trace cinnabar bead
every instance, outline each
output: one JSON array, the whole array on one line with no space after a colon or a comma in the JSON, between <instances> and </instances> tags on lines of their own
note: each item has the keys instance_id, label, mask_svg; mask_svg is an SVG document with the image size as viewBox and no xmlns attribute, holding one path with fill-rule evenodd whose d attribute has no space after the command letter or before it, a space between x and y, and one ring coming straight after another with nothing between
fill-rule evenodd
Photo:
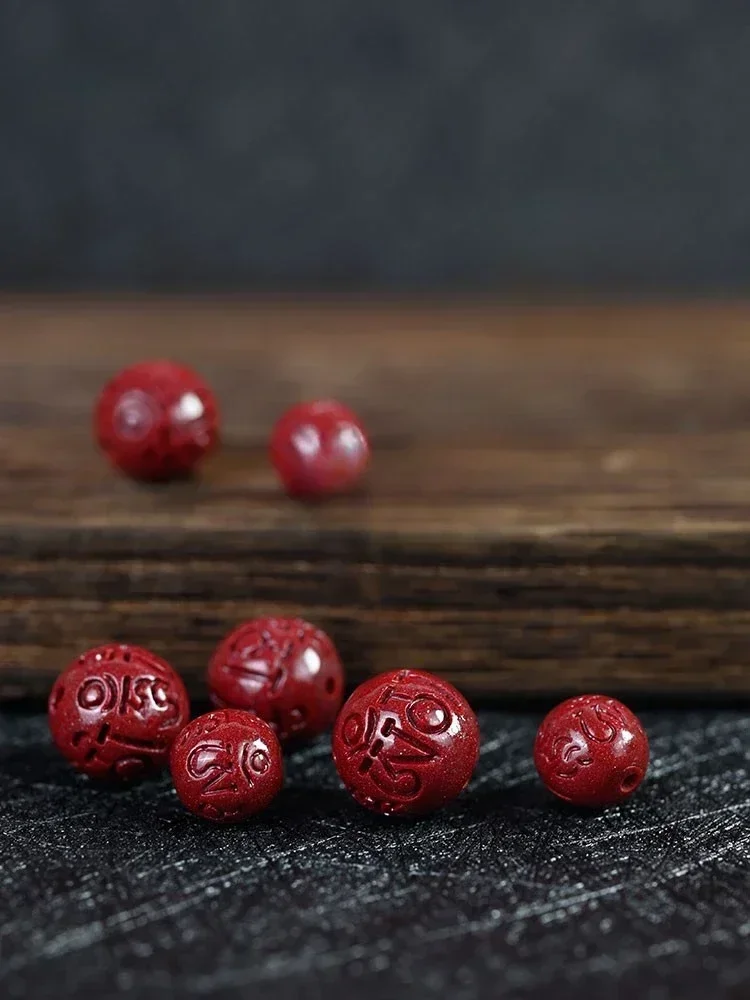
<instances>
[{"instance_id":1,"label":"cinnabar bead","mask_svg":"<svg viewBox=\"0 0 750 1000\"><path fill-rule=\"evenodd\" d=\"M197 465L217 444L219 419L216 401L207 384L191 369L170 361L159 360L139 363L121 371L106 384L99 397L94 411L94 429L98 444L113 464L131 477L144 480L164 480L185 476L194 470Z\"/></svg>"},{"instance_id":2,"label":"cinnabar bead","mask_svg":"<svg viewBox=\"0 0 750 1000\"><path fill-rule=\"evenodd\" d=\"M465 698L449 683L429 673L417 670L399 670L378 676L360 685L347 700L335 724L333 735L333 758L340 777L356 801L370 810L387 815L419 815L438 809L457 797L470 780L478 759L480 736L476 718Z\"/></svg>"},{"instance_id":3,"label":"cinnabar bead","mask_svg":"<svg viewBox=\"0 0 750 1000\"><path fill-rule=\"evenodd\" d=\"M170 760L172 778L178 797L187 810L203 818L222 823L239 822L266 808L282 788L284 776L281 746L271 727L256 715L241 710L219 709L194 719L180 734L173 747Z\"/></svg>"},{"instance_id":4,"label":"cinnabar bead","mask_svg":"<svg viewBox=\"0 0 750 1000\"><path fill-rule=\"evenodd\" d=\"M216 706L251 710L271 724L281 741L311 738L331 727L340 708L344 691L343 668L333 643L325 633L300 618L263 618L241 624L220 643L210 661L207 676L211 699Z\"/></svg>"},{"instance_id":5,"label":"cinnabar bead","mask_svg":"<svg viewBox=\"0 0 750 1000\"><path fill-rule=\"evenodd\" d=\"M370 449L366 433L357 416L348 408L335 400L320 400L297 404L286 411L273 428L270 443L271 460L287 492L293 496L314 498L348 491L360 480L369 463Z\"/></svg>"},{"instance_id":6,"label":"cinnabar bead","mask_svg":"<svg viewBox=\"0 0 750 1000\"><path fill-rule=\"evenodd\" d=\"M110 644L91 649L76 660L59 676L51 691L48 704L49 725L55 745L75 768L93 778L127 780L139 778L166 765L172 743L189 718L190 710L188 697L181 679L168 663L147 650L132 645Z\"/></svg>"},{"instance_id":7,"label":"cinnabar bead","mask_svg":"<svg viewBox=\"0 0 750 1000\"><path fill-rule=\"evenodd\" d=\"M548 789L561 799L578 806L601 807L618 803L628 798L637 788L645 776L649 759L649 746L646 734L638 718L621 701L598 694L586 694L563 701L548 713L538 730L534 748L534 762L541 778Z\"/></svg>"}]
</instances>

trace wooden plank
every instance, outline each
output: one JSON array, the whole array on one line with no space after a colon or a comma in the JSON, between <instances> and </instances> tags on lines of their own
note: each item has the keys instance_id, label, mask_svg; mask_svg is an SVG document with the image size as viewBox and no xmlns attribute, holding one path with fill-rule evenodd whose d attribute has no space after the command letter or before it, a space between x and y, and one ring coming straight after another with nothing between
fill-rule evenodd
<instances>
[{"instance_id":1,"label":"wooden plank","mask_svg":"<svg viewBox=\"0 0 750 1000\"><path fill-rule=\"evenodd\" d=\"M590 688L684 694L750 692L750 393L750 307L740 304L527 307L459 304L105 300L5 300L0 303L0 682L0 698L40 695L66 660L83 647L112 637L146 644L177 662L197 694L211 647L236 621L259 613L302 613L332 631L353 679L404 664L437 670L475 696L564 692ZM152 488L130 483L110 471L95 452L88 429L92 400L103 379L122 364L158 353L194 363L214 384L225 414L227 444L196 481ZM354 497L308 507L280 495L263 447L273 419L288 402L317 395L337 395L358 407L372 429L376 456L367 488Z\"/></svg>"}]
</instances>

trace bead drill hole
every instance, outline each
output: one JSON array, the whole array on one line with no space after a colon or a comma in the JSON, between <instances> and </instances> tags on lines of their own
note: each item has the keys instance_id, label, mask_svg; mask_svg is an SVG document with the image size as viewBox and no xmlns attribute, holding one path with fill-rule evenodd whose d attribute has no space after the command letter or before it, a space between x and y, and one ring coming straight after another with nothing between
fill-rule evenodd
<instances>
[{"instance_id":1,"label":"bead drill hole","mask_svg":"<svg viewBox=\"0 0 750 1000\"><path fill-rule=\"evenodd\" d=\"M620 788L623 793L628 793L634 790L639 781L640 775L636 769L632 769L625 773L621 782Z\"/></svg>"},{"instance_id":2,"label":"bead drill hole","mask_svg":"<svg viewBox=\"0 0 750 1000\"><path fill-rule=\"evenodd\" d=\"M336 684L334 678L328 678L325 683L325 690L329 695L335 693Z\"/></svg>"}]
</instances>

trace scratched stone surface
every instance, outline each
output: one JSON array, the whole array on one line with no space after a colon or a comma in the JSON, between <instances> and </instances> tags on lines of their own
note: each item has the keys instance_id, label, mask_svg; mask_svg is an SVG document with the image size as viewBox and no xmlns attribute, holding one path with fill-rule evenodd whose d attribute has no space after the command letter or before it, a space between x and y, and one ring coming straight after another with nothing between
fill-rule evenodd
<instances>
[{"instance_id":1,"label":"scratched stone surface","mask_svg":"<svg viewBox=\"0 0 750 1000\"><path fill-rule=\"evenodd\" d=\"M0 715L0 997L175 998L272 995L274 999L450 997L455 1000L491 997L547 998L637 997L642 1000L746 998L750 976L750 715L735 710L643 711L653 750L651 774L633 801L602 814L585 814L553 802L536 781L530 749L540 713L481 713L484 745L476 780L455 807L418 823L380 818L360 810L339 788L325 738L289 759L287 788L272 811L240 828L208 826L182 812L166 778L116 793L97 788L71 772L50 746L44 717L33 715Z\"/></svg>"}]
</instances>

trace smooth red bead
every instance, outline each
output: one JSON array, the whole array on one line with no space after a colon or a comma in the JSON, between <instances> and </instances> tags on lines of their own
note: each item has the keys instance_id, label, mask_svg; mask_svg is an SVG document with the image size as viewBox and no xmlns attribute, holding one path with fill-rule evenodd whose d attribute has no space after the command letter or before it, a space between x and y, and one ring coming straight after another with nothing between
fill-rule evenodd
<instances>
[{"instance_id":1,"label":"smooth red bead","mask_svg":"<svg viewBox=\"0 0 750 1000\"><path fill-rule=\"evenodd\" d=\"M649 759L649 746L646 734L638 718L619 700L596 694L588 694L567 699L550 711L539 728L534 745L534 762L541 778L547 788L560 798L576 806L599 807L615 804L628 798L637 788L645 776Z\"/></svg>"},{"instance_id":2,"label":"smooth red bead","mask_svg":"<svg viewBox=\"0 0 750 1000\"><path fill-rule=\"evenodd\" d=\"M337 401L321 400L295 405L284 413L274 427L270 442L270 454L271 460L287 492L292 495L313 498L345 492L353 488L363 475L369 462L370 450L366 433L360 421L352 411Z\"/></svg>"},{"instance_id":3,"label":"smooth red bead","mask_svg":"<svg viewBox=\"0 0 750 1000\"><path fill-rule=\"evenodd\" d=\"M93 778L129 780L139 778L167 764L170 749L176 736L189 719L190 709L188 697L181 679L170 665L149 651L135 646L111 644L89 650L72 663L55 682L48 701L49 726L56 746L74 767Z\"/></svg>"},{"instance_id":4,"label":"smooth red bead","mask_svg":"<svg viewBox=\"0 0 750 1000\"><path fill-rule=\"evenodd\" d=\"M170 762L172 778L178 797L187 810L203 818L224 823L240 821L266 808L282 788L284 777L281 747L273 730L266 722L251 713L233 709L220 709L196 718L182 731L173 747Z\"/></svg>"},{"instance_id":5,"label":"smooth red bead","mask_svg":"<svg viewBox=\"0 0 750 1000\"><path fill-rule=\"evenodd\" d=\"M204 381L189 368L169 361L160 360L140 363L120 371L102 390L95 408L94 421L95 436L101 448L113 464L132 477L145 480L164 480L184 476L192 472L202 458L214 448L218 440L218 408L212 392Z\"/></svg>"},{"instance_id":6,"label":"smooth red bead","mask_svg":"<svg viewBox=\"0 0 750 1000\"><path fill-rule=\"evenodd\" d=\"M377 676L359 686L346 702L337 720L333 734L333 757L338 772L346 788L360 804L376 812L389 815L420 815L442 807L459 795L470 780L478 759L480 736L476 718L465 698L449 683L429 673L417 670L400 670Z\"/></svg>"},{"instance_id":7,"label":"smooth red bead","mask_svg":"<svg viewBox=\"0 0 750 1000\"><path fill-rule=\"evenodd\" d=\"M220 643L210 662L207 677L210 694L213 704L253 711L272 725L280 740L306 739L325 731L333 724L343 699L344 687L343 668L333 643L325 633L302 619L280 618L263 618L241 624Z\"/></svg>"}]
</instances>

